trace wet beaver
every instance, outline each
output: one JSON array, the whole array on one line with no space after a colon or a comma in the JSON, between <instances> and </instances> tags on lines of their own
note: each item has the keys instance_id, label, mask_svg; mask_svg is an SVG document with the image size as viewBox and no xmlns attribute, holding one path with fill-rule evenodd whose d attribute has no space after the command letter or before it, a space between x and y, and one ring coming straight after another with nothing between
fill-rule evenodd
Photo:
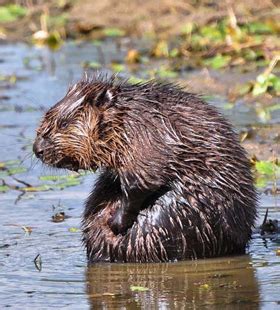
<instances>
[{"instance_id":1,"label":"wet beaver","mask_svg":"<svg viewBox=\"0 0 280 310\"><path fill-rule=\"evenodd\" d=\"M244 253L256 215L256 196L249 165L246 155L230 125L214 108L195 95L183 91L180 87L170 84L153 81L132 85L114 78L97 76L82 80L70 88L65 97L47 112L37 132L37 136L33 146L34 152L44 163L58 168L95 170L99 167L100 174L92 192L87 200L83 223L83 237L90 262L155 262L202 258Z\"/></svg>"}]
</instances>

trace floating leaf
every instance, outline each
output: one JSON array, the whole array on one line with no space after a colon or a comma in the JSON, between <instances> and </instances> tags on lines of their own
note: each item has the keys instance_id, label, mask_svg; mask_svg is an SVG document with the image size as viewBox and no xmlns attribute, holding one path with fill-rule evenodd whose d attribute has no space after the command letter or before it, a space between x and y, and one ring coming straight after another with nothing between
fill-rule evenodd
<instances>
[{"instance_id":1,"label":"floating leaf","mask_svg":"<svg viewBox=\"0 0 280 310\"><path fill-rule=\"evenodd\" d=\"M130 286L131 291L136 292L142 292L150 290L148 289L150 288L139 286Z\"/></svg>"},{"instance_id":2,"label":"floating leaf","mask_svg":"<svg viewBox=\"0 0 280 310\"><path fill-rule=\"evenodd\" d=\"M96 40L98 39L94 40L93 39L92 44L95 46L101 46L103 42L100 40Z\"/></svg>"},{"instance_id":3,"label":"floating leaf","mask_svg":"<svg viewBox=\"0 0 280 310\"><path fill-rule=\"evenodd\" d=\"M32 192L47 191L51 189L52 189L52 187L48 185L40 185L42 186L38 186L24 187L20 189L23 191L28 192Z\"/></svg>"},{"instance_id":4,"label":"floating leaf","mask_svg":"<svg viewBox=\"0 0 280 310\"><path fill-rule=\"evenodd\" d=\"M23 173L27 171L28 170L24 167L15 167L13 168L9 168L8 171L9 175L11 175Z\"/></svg>"},{"instance_id":5,"label":"floating leaf","mask_svg":"<svg viewBox=\"0 0 280 310\"><path fill-rule=\"evenodd\" d=\"M86 61L82 63L82 67L87 68L93 69L97 69L101 68L101 64L97 62L93 61Z\"/></svg>"},{"instance_id":6,"label":"floating leaf","mask_svg":"<svg viewBox=\"0 0 280 310\"><path fill-rule=\"evenodd\" d=\"M52 187L54 189L63 189L67 187L79 185L81 182L81 180L77 179L70 179L63 183L54 184Z\"/></svg>"},{"instance_id":7,"label":"floating leaf","mask_svg":"<svg viewBox=\"0 0 280 310\"><path fill-rule=\"evenodd\" d=\"M145 80L134 76L130 76L130 78L128 80L129 83L134 84L141 83L145 82Z\"/></svg>"},{"instance_id":8,"label":"floating leaf","mask_svg":"<svg viewBox=\"0 0 280 310\"><path fill-rule=\"evenodd\" d=\"M56 181L60 180L71 179L80 177L80 175L78 174L71 174L69 175L52 175L40 176L39 179L43 181Z\"/></svg>"},{"instance_id":9,"label":"floating leaf","mask_svg":"<svg viewBox=\"0 0 280 310\"><path fill-rule=\"evenodd\" d=\"M32 230L32 227L26 226L21 226L21 227L24 231L26 233L31 234Z\"/></svg>"},{"instance_id":10,"label":"floating leaf","mask_svg":"<svg viewBox=\"0 0 280 310\"><path fill-rule=\"evenodd\" d=\"M5 192L9 190L9 187L6 185L0 185L0 192Z\"/></svg>"},{"instance_id":11,"label":"floating leaf","mask_svg":"<svg viewBox=\"0 0 280 310\"><path fill-rule=\"evenodd\" d=\"M72 227L67 230L72 233L76 233L80 231L80 229L78 228Z\"/></svg>"},{"instance_id":12,"label":"floating leaf","mask_svg":"<svg viewBox=\"0 0 280 310\"><path fill-rule=\"evenodd\" d=\"M20 160L9 160L5 162L6 167L7 166L11 166L20 164Z\"/></svg>"},{"instance_id":13,"label":"floating leaf","mask_svg":"<svg viewBox=\"0 0 280 310\"><path fill-rule=\"evenodd\" d=\"M114 72L120 72L125 71L125 66L122 64L117 63L113 63L112 62L111 67Z\"/></svg>"}]
</instances>

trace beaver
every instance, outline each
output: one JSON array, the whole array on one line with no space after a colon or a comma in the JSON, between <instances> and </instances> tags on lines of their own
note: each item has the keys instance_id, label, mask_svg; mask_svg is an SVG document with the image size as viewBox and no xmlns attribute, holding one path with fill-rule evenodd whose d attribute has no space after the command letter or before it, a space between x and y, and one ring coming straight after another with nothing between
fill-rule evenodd
<instances>
[{"instance_id":1,"label":"beaver","mask_svg":"<svg viewBox=\"0 0 280 310\"><path fill-rule=\"evenodd\" d=\"M94 171L98 169L99 175L92 191L86 202L83 220L83 241L86 246L89 262L161 262L214 257L244 253L249 240L256 215L257 196L253 183L249 161L244 150L238 142L238 137L227 120L212 106L203 101L200 96L185 91L178 85L156 80L134 84L129 83L114 76L108 77L100 75L84 78L70 88L63 99L48 110L39 126L33 148L35 154L44 164L77 171L81 169Z\"/></svg>"}]
</instances>

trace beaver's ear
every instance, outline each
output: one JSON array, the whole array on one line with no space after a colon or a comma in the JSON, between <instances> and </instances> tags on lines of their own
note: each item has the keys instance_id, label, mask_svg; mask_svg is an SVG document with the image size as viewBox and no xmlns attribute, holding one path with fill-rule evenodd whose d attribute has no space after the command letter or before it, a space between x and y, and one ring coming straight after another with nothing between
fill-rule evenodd
<instances>
[{"instance_id":1,"label":"beaver's ear","mask_svg":"<svg viewBox=\"0 0 280 310\"><path fill-rule=\"evenodd\" d=\"M94 105L98 107L104 106L108 107L112 105L115 97L115 93L113 90L109 89L105 89L101 91L100 91L94 99L93 97Z\"/></svg>"}]
</instances>

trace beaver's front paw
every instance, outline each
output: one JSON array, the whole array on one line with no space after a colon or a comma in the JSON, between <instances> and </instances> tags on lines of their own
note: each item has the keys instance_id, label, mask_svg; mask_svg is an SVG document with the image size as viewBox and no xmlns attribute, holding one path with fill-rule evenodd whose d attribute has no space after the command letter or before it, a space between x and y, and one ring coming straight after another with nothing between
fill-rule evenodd
<instances>
[{"instance_id":1,"label":"beaver's front paw","mask_svg":"<svg viewBox=\"0 0 280 310\"><path fill-rule=\"evenodd\" d=\"M122 208L119 208L115 213L108 221L108 224L112 230L115 235L121 234L124 235L130 227L132 227L133 224L136 219L137 216L132 215L134 214L124 213L124 212Z\"/></svg>"}]
</instances>

